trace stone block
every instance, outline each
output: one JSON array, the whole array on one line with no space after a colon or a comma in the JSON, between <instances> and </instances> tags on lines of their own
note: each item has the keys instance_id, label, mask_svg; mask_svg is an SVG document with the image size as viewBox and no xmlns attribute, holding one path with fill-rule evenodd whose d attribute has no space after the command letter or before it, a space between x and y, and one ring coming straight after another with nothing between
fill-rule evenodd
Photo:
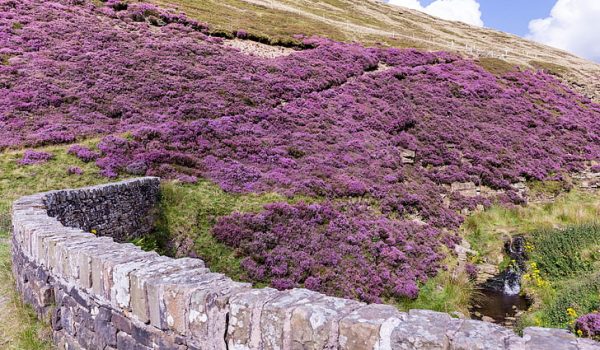
<instances>
[{"instance_id":1,"label":"stone block","mask_svg":"<svg viewBox=\"0 0 600 350\"><path fill-rule=\"evenodd\" d=\"M77 265L73 266L70 262L70 257L71 253L84 247L89 244L93 244L96 239L95 235L89 234L90 235L85 235L59 242L56 245L57 262L56 273L70 282L74 284L76 276L73 275L79 275L79 270Z\"/></svg>"},{"instance_id":2,"label":"stone block","mask_svg":"<svg viewBox=\"0 0 600 350\"><path fill-rule=\"evenodd\" d=\"M112 241L112 239L106 237L96 238L97 245L90 247L85 247L77 252L75 259L77 260L76 264L79 266L79 278L76 283L82 288L87 289L91 289L93 284L93 276L92 257L98 257L103 254L109 254L120 249L120 245ZM97 283L100 283L101 278L99 278Z\"/></svg>"},{"instance_id":3,"label":"stone block","mask_svg":"<svg viewBox=\"0 0 600 350\"><path fill-rule=\"evenodd\" d=\"M76 235L70 235L66 233L64 234L59 234L48 237L43 238L42 242L46 247L46 257L45 261L46 265L51 272L56 272L60 261L57 252L57 244L61 242L73 239L77 237Z\"/></svg>"},{"instance_id":4,"label":"stone block","mask_svg":"<svg viewBox=\"0 0 600 350\"><path fill-rule=\"evenodd\" d=\"M296 307L306 304L315 302L324 297L323 295L306 289L294 289L283 291L280 295L264 304L261 315L262 349L290 349L292 344L291 323L291 317Z\"/></svg>"},{"instance_id":5,"label":"stone block","mask_svg":"<svg viewBox=\"0 0 600 350\"><path fill-rule=\"evenodd\" d=\"M550 349L557 350L577 350L577 339L573 334L561 329L554 329L535 327L526 327L523 332L523 337L526 342L527 348L531 350L546 350Z\"/></svg>"},{"instance_id":6,"label":"stone block","mask_svg":"<svg viewBox=\"0 0 600 350\"><path fill-rule=\"evenodd\" d=\"M112 274L112 285L110 285L110 301L113 306L125 309L130 310L131 306L131 273L140 269L155 265L165 261L167 258L159 256L156 254L140 254L138 259L114 266Z\"/></svg>"},{"instance_id":7,"label":"stone block","mask_svg":"<svg viewBox=\"0 0 600 350\"><path fill-rule=\"evenodd\" d=\"M116 299L111 299L111 294L115 282L113 271L118 265L134 262L138 262L149 263L154 258L158 257L157 252L145 252L136 247L125 246L119 251L112 254L104 255L99 259L92 258L92 275L93 281L92 288L94 293L110 301L113 305L117 305ZM121 269L121 274L117 278L122 277L123 274L127 275L127 272ZM132 265L125 265L129 267ZM126 282L128 285L128 278ZM122 279L121 282L125 283Z\"/></svg>"},{"instance_id":8,"label":"stone block","mask_svg":"<svg viewBox=\"0 0 600 350\"><path fill-rule=\"evenodd\" d=\"M394 331L392 335L392 344L393 348L404 349L424 348L431 349L438 349L442 350L449 349L450 345L450 339L448 334L452 334L457 331L463 321L459 319L452 319L448 314L425 310L410 310L409 314L405 321L398 327Z\"/></svg>"},{"instance_id":9,"label":"stone block","mask_svg":"<svg viewBox=\"0 0 600 350\"><path fill-rule=\"evenodd\" d=\"M506 345L509 338L515 335L513 332L504 327L490 323L474 320L464 320L457 331L452 335L451 344L452 350L464 350L475 349L488 350L501 349ZM513 346L517 345L515 342Z\"/></svg>"},{"instance_id":10,"label":"stone block","mask_svg":"<svg viewBox=\"0 0 600 350\"><path fill-rule=\"evenodd\" d=\"M227 341L230 349L242 350L247 349L262 349L262 344L260 324L262 311L264 304L283 293L271 288L263 288L244 292L233 295L229 300L230 313L227 334Z\"/></svg>"},{"instance_id":11,"label":"stone block","mask_svg":"<svg viewBox=\"0 0 600 350\"><path fill-rule=\"evenodd\" d=\"M208 269L202 268L192 269L179 271L169 275L149 280L146 283L150 323L154 326L160 329L170 329L169 324L175 324L175 318L182 318L182 311L173 309L169 304L165 303L165 298L172 294L184 293L191 292L191 288L199 284L203 284L213 280L225 278L220 274L210 273Z\"/></svg>"},{"instance_id":12,"label":"stone block","mask_svg":"<svg viewBox=\"0 0 600 350\"><path fill-rule=\"evenodd\" d=\"M64 331L59 332L55 332L53 335L53 340L55 345L57 349L74 350L85 350L78 342L74 337Z\"/></svg>"},{"instance_id":13,"label":"stone block","mask_svg":"<svg viewBox=\"0 0 600 350\"><path fill-rule=\"evenodd\" d=\"M131 308L133 315L139 320L144 323L149 322L149 311L147 303L147 293L146 282L150 280L165 276L172 273L184 270L202 268L204 267L204 263L199 259L191 259L187 258L181 259L171 259L166 257L149 266L145 266L135 270L130 273L130 286Z\"/></svg>"},{"instance_id":14,"label":"stone block","mask_svg":"<svg viewBox=\"0 0 600 350\"><path fill-rule=\"evenodd\" d=\"M132 330L133 326L132 322L129 318L122 314L118 312L113 311L111 317L111 322L117 329L118 330L124 332L128 334L132 334Z\"/></svg>"},{"instance_id":15,"label":"stone block","mask_svg":"<svg viewBox=\"0 0 600 350\"><path fill-rule=\"evenodd\" d=\"M186 316L188 314L190 306L190 298L199 288L206 289L214 289L220 281L224 279L224 275L210 273L202 275L202 280L194 283L181 284L177 283L172 284L168 283L161 285L162 300L160 305L161 313L161 327L164 329L170 329L182 334L186 334L187 327ZM163 323L166 319L166 325Z\"/></svg>"},{"instance_id":16,"label":"stone block","mask_svg":"<svg viewBox=\"0 0 600 350\"><path fill-rule=\"evenodd\" d=\"M235 282L227 278L212 281L197 287L190 295L187 313L184 316L185 334L212 349L227 349L225 338L227 330L227 319L229 312L229 299L236 294L242 292L247 291L251 289L251 284Z\"/></svg>"},{"instance_id":17,"label":"stone block","mask_svg":"<svg viewBox=\"0 0 600 350\"><path fill-rule=\"evenodd\" d=\"M292 344L291 349L296 350L301 350L338 349L339 327L339 321L353 311L365 306L366 304L351 300L331 297L324 297L309 304L300 305L294 309L291 319L291 324Z\"/></svg>"},{"instance_id":18,"label":"stone block","mask_svg":"<svg viewBox=\"0 0 600 350\"><path fill-rule=\"evenodd\" d=\"M143 345L135 341L134 338L127 334L120 331L117 335L117 350L152 350L151 348Z\"/></svg>"},{"instance_id":19,"label":"stone block","mask_svg":"<svg viewBox=\"0 0 600 350\"><path fill-rule=\"evenodd\" d=\"M43 240L53 236L61 236L64 234L61 232L55 232L55 230L45 230L39 232L31 237L31 257L33 261L36 261L40 264L46 266L47 264L47 245L43 243Z\"/></svg>"},{"instance_id":20,"label":"stone block","mask_svg":"<svg viewBox=\"0 0 600 350\"><path fill-rule=\"evenodd\" d=\"M398 311L397 309L391 306L373 304L358 309L354 311L340 321L339 326L340 337L339 338L339 349L344 350L356 350L369 349L392 350L392 333L396 327L407 319L407 315Z\"/></svg>"},{"instance_id":21,"label":"stone block","mask_svg":"<svg viewBox=\"0 0 600 350\"><path fill-rule=\"evenodd\" d=\"M88 264L92 260L86 261L82 260L82 255L85 251L89 255L96 253L106 244L115 244L111 238L105 237L93 238L81 244L66 245L62 251L63 257L63 262L64 266L63 270L68 272L71 280L76 284L81 285L81 279L83 276L82 270L84 270L81 265L83 261ZM91 281L90 269L88 265L85 271L89 273L86 277L86 281Z\"/></svg>"},{"instance_id":22,"label":"stone block","mask_svg":"<svg viewBox=\"0 0 600 350\"><path fill-rule=\"evenodd\" d=\"M600 342L595 341L590 339L581 338L577 340L578 349L581 350L600 350Z\"/></svg>"}]
</instances>

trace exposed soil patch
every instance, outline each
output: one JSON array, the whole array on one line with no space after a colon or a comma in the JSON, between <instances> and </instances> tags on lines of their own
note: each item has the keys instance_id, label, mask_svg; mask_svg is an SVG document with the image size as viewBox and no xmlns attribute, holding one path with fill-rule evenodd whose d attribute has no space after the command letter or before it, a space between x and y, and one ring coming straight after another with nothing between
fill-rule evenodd
<instances>
[{"instance_id":1,"label":"exposed soil patch","mask_svg":"<svg viewBox=\"0 0 600 350\"><path fill-rule=\"evenodd\" d=\"M223 45L238 49L242 53L253 56L271 59L283 56L287 56L291 54L295 51L294 49L280 46L274 46L248 40L233 39L231 40L225 40Z\"/></svg>"}]
</instances>

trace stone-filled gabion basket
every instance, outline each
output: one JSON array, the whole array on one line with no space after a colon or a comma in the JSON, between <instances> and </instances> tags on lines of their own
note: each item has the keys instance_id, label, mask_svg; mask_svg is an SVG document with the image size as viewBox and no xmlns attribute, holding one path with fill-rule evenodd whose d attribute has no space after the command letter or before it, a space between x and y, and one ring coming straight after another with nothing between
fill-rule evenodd
<instances>
[{"instance_id":1,"label":"stone-filled gabion basket","mask_svg":"<svg viewBox=\"0 0 600 350\"><path fill-rule=\"evenodd\" d=\"M158 178L147 177L122 182L74 190L54 191L21 198L14 203L12 215L13 231L13 270L20 295L37 312L38 317L51 321L55 344L61 349L230 349L353 349L600 349L599 343L577 338L563 330L536 328L526 328L523 338L500 326L479 321L454 319L447 314L415 309L404 313L389 305L368 305L356 301L330 297L304 289L278 291L270 288L252 289L251 284L236 282L221 274L211 272L200 259L174 259L147 252L129 243L119 243L151 232L158 202L160 183Z\"/></svg>"}]
</instances>

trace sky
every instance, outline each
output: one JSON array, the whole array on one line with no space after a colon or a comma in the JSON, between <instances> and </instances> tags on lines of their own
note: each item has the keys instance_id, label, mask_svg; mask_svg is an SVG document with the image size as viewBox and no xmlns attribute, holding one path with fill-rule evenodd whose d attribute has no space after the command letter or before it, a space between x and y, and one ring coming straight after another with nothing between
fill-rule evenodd
<instances>
[{"instance_id":1,"label":"sky","mask_svg":"<svg viewBox=\"0 0 600 350\"><path fill-rule=\"evenodd\" d=\"M387 0L390 4L408 7L422 11L431 15L451 20L457 20L477 26L483 26L507 32L552 46L566 50L585 58L600 62L600 0Z\"/></svg>"}]
</instances>

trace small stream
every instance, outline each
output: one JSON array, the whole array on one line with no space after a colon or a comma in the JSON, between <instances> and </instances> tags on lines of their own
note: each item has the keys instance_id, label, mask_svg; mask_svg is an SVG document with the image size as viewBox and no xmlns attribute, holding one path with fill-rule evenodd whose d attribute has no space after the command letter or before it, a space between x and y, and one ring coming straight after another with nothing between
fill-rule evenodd
<instances>
[{"instance_id":1,"label":"small stream","mask_svg":"<svg viewBox=\"0 0 600 350\"><path fill-rule=\"evenodd\" d=\"M479 294L475 299L471 308L471 317L475 319L482 319L490 321L510 327L514 326L517 319L521 313L529 308L531 301L527 296L521 295L521 286L520 282L522 273L525 271L526 253L525 248L525 239L521 236L516 236L505 243L505 252L512 262L506 270L488 280L480 286Z\"/></svg>"}]
</instances>

